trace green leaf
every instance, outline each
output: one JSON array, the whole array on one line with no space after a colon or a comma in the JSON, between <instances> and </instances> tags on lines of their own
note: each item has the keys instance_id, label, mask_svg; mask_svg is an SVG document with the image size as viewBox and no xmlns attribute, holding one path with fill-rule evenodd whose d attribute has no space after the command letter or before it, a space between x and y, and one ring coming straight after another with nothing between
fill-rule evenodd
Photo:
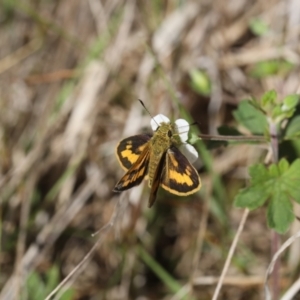
<instances>
[{"instance_id":1,"label":"green leaf","mask_svg":"<svg viewBox=\"0 0 300 300\"><path fill-rule=\"evenodd\" d=\"M211 84L209 79L206 73L200 70L196 70L196 69L190 72L191 81L191 85L195 92L196 92L205 96L206 96L210 95L211 91Z\"/></svg>"},{"instance_id":2,"label":"green leaf","mask_svg":"<svg viewBox=\"0 0 300 300\"><path fill-rule=\"evenodd\" d=\"M242 136L242 132L241 134L235 127L231 127L226 125L221 125L221 126L217 128L219 134L222 135L240 136Z\"/></svg>"},{"instance_id":3,"label":"green leaf","mask_svg":"<svg viewBox=\"0 0 300 300\"><path fill-rule=\"evenodd\" d=\"M63 294L62 296L61 294L60 300L70 300L74 299L75 291L71 289L66 290Z\"/></svg>"},{"instance_id":4,"label":"green leaf","mask_svg":"<svg viewBox=\"0 0 300 300\"><path fill-rule=\"evenodd\" d=\"M290 196L292 198L299 203L300 203L300 159L297 159L284 174L283 177L283 187L284 189Z\"/></svg>"},{"instance_id":5,"label":"green leaf","mask_svg":"<svg viewBox=\"0 0 300 300\"><path fill-rule=\"evenodd\" d=\"M267 61L263 61L258 63L254 65L250 72L250 75L255 78L263 78L280 73L281 74L283 75L288 72L293 68L293 64L289 62L281 60L271 60Z\"/></svg>"},{"instance_id":6,"label":"green leaf","mask_svg":"<svg viewBox=\"0 0 300 300\"><path fill-rule=\"evenodd\" d=\"M268 223L269 227L274 229L275 230L280 233L285 233L294 219L293 208L291 201L289 199L288 195L284 194L280 190L275 188L274 192L273 190L273 195L269 204L267 214Z\"/></svg>"},{"instance_id":7,"label":"green leaf","mask_svg":"<svg viewBox=\"0 0 300 300\"><path fill-rule=\"evenodd\" d=\"M292 200L294 200L300 203L300 159L295 160L290 166L286 159L281 159L278 164L273 164L266 168L263 164L254 165L248 170L251 177L251 183L249 187L240 191L235 199L235 205L239 207L246 207L250 209L254 209L264 204L269 198L268 214L267 214L269 226L280 233L286 232L290 224L294 219Z\"/></svg>"},{"instance_id":8,"label":"green leaf","mask_svg":"<svg viewBox=\"0 0 300 300\"><path fill-rule=\"evenodd\" d=\"M262 112L257 109L248 101L242 101L239 105L237 111L236 109L233 113L234 117L237 121L238 122L248 129L254 134L264 134L265 130L268 126L268 124L265 116Z\"/></svg>"},{"instance_id":9,"label":"green leaf","mask_svg":"<svg viewBox=\"0 0 300 300\"><path fill-rule=\"evenodd\" d=\"M46 295L45 290L45 286L39 275L35 272L34 272L29 275L29 276L26 283L28 297L26 298L34 300L44 299Z\"/></svg>"},{"instance_id":10,"label":"green leaf","mask_svg":"<svg viewBox=\"0 0 300 300\"><path fill-rule=\"evenodd\" d=\"M249 169L249 174L251 177L251 183L254 185L259 184L267 179L268 179L268 171L266 167L262 164L254 164L256 165L252 165Z\"/></svg>"},{"instance_id":11,"label":"green leaf","mask_svg":"<svg viewBox=\"0 0 300 300\"><path fill-rule=\"evenodd\" d=\"M262 36L266 34L267 33L269 29L267 25L264 21L259 18L256 18L251 20L249 25L250 29L253 33L254 34L258 36Z\"/></svg>"},{"instance_id":12,"label":"green leaf","mask_svg":"<svg viewBox=\"0 0 300 300\"><path fill-rule=\"evenodd\" d=\"M190 144L194 144L199 141L200 137L199 139L198 135L192 132L190 135L190 139L189 137L188 141Z\"/></svg>"},{"instance_id":13,"label":"green leaf","mask_svg":"<svg viewBox=\"0 0 300 300\"><path fill-rule=\"evenodd\" d=\"M300 117L299 115L292 118L287 127L285 134L285 139L292 139L300 136Z\"/></svg>"},{"instance_id":14,"label":"green leaf","mask_svg":"<svg viewBox=\"0 0 300 300\"><path fill-rule=\"evenodd\" d=\"M54 265L47 271L46 276L46 283L47 293L51 292L56 286L58 284L59 280L59 271L57 266Z\"/></svg>"},{"instance_id":15,"label":"green leaf","mask_svg":"<svg viewBox=\"0 0 300 300\"><path fill-rule=\"evenodd\" d=\"M261 101L262 105L264 106L272 104L275 104L277 96L277 94L275 90L271 90L267 92L262 96Z\"/></svg>"},{"instance_id":16,"label":"green leaf","mask_svg":"<svg viewBox=\"0 0 300 300\"><path fill-rule=\"evenodd\" d=\"M283 115L282 110L280 105L275 105L277 106L273 107L271 114L272 118L274 119L278 117L279 116Z\"/></svg>"},{"instance_id":17,"label":"green leaf","mask_svg":"<svg viewBox=\"0 0 300 300\"><path fill-rule=\"evenodd\" d=\"M299 101L299 95L297 94L291 94L293 95L288 95L288 96L284 98L283 102L282 111L287 111L295 108L297 105Z\"/></svg>"},{"instance_id":18,"label":"green leaf","mask_svg":"<svg viewBox=\"0 0 300 300\"><path fill-rule=\"evenodd\" d=\"M265 190L262 186L255 186L257 187L253 188L244 189L238 193L235 199L234 205L237 207L248 208L251 210L253 210L263 205L268 198L269 196L269 191Z\"/></svg>"},{"instance_id":19,"label":"green leaf","mask_svg":"<svg viewBox=\"0 0 300 300\"><path fill-rule=\"evenodd\" d=\"M285 159L281 159L278 165L280 173L281 174L282 174L288 171L289 167L289 164L287 160Z\"/></svg>"}]
</instances>

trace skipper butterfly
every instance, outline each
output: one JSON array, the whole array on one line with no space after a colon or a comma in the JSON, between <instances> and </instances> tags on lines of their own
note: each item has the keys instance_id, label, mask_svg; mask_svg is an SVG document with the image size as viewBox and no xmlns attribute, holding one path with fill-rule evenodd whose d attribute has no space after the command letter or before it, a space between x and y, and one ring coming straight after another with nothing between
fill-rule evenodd
<instances>
[{"instance_id":1,"label":"skipper butterfly","mask_svg":"<svg viewBox=\"0 0 300 300\"><path fill-rule=\"evenodd\" d=\"M173 194L183 196L193 194L201 188L201 181L198 173L186 157L186 156L193 160L197 160L198 154L192 145L186 143L188 137L189 125L187 121L182 119L177 120L173 125L165 115L160 114L151 119L151 126L154 132L154 135L147 134L135 135L122 140L117 146L116 151L116 155L121 166L126 170L125 174L114 187L114 192L121 192L131 188L140 184L145 177L149 179L148 183L151 190L148 205L150 207L154 204L159 186Z\"/></svg>"}]
</instances>

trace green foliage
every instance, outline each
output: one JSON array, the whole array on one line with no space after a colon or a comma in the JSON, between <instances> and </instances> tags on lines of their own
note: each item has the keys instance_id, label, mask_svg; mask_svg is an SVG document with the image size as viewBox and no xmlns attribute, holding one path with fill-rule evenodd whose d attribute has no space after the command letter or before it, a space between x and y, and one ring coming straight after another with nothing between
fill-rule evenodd
<instances>
[{"instance_id":1,"label":"green foliage","mask_svg":"<svg viewBox=\"0 0 300 300\"><path fill-rule=\"evenodd\" d=\"M251 182L250 186L240 191L235 199L235 205L238 207L246 207L252 210L262 206L269 199L267 219L268 217L268 225L280 233L284 233L288 228L290 224L294 219L293 209L291 200L294 200L300 203L300 159L295 160L293 164L289 166L289 164L285 159L281 159L278 164L273 164L268 168L261 164L251 166L249 171L251 178Z\"/></svg>"},{"instance_id":2,"label":"green foliage","mask_svg":"<svg viewBox=\"0 0 300 300\"><path fill-rule=\"evenodd\" d=\"M195 144L199 139L198 135L193 132L189 134L191 135L190 136L188 142L191 144Z\"/></svg>"},{"instance_id":3,"label":"green foliage","mask_svg":"<svg viewBox=\"0 0 300 300\"><path fill-rule=\"evenodd\" d=\"M283 120L290 118L294 115L297 105L299 101L299 95L293 94L286 97L280 102L277 98L277 93L273 90L267 92L258 100L254 99L250 100L242 101L239 105L237 110L233 112L235 119L242 125L248 129L254 134L265 134L269 126L268 119L276 124L280 125Z\"/></svg>"},{"instance_id":4,"label":"green foliage","mask_svg":"<svg viewBox=\"0 0 300 300\"><path fill-rule=\"evenodd\" d=\"M235 199L235 205L253 210L267 203L268 208L267 217L269 227L274 229L280 233L284 233L294 219L292 200L300 202L300 159L296 159L290 166L286 159L281 159L278 164L277 162L267 167L262 164L254 165L250 167L249 172L251 179L250 186L240 191ZM254 134L264 134L266 137L266 141L271 138L276 141L278 149L282 140L299 138L300 132L300 116L297 115L293 118L299 102L299 95L293 94L287 96L281 100L273 89L272 90L267 92L259 99L253 99L241 102L238 108L234 113L235 119ZM274 136L274 127L276 128L275 133L278 137ZM285 129L286 122L288 124Z\"/></svg>"},{"instance_id":5,"label":"green foliage","mask_svg":"<svg viewBox=\"0 0 300 300\"><path fill-rule=\"evenodd\" d=\"M285 135L285 139L289 139L298 138L300 135L300 116L298 115L297 115L290 121L286 129Z\"/></svg>"},{"instance_id":6,"label":"green foliage","mask_svg":"<svg viewBox=\"0 0 300 300\"><path fill-rule=\"evenodd\" d=\"M209 79L207 75L204 71L198 70L192 70L189 75L190 75L191 81L191 86L195 92L196 92L202 95L206 96L210 95L211 91L211 84Z\"/></svg>"},{"instance_id":7,"label":"green foliage","mask_svg":"<svg viewBox=\"0 0 300 300\"><path fill-rule=\"evenodd\" d=\"M258 36L262 36L266 34L267 33L269 29L267 25L264 21L259 18L255 18L251 20L249 26L252 33Z\"/></svg>"},{"instance_id":8,"label":"green foliage","mask_svg":"<svg viewBox=\"0 0 300 300\"><path fill-rule=\"evenodd\" d=\"M26 284L26 293L22 297L23 300L28 299L32 300L36 300L45 299L50 292L58 285L60 279L59 276L59 271L57 267L58 266L54 266L49 269L45 276L45 280L36 272L31 273L28 278ZM60 297L61 300L69 300L73 299L74 291L68 288Z\"/></svg>"},{"instance_id":9,"label":"green foliage","mask_svg":"<svg viewBox=\"0 0 300 300\"><path fill-rule=\"evenodd\" d=\"M283 76L287 73L293 68L293 64L289 62L282 60L271 60L267 61L263 61L259 62L253 66L253 67L250 71L250 76L261 79L270 76L279 74Z\"/></svg>"},{"instance_id":10,"label":"green foliage","mask_svg":"<svg viewBox=\"0 0 300 300\"><path fill-rule=\"evenodd\" d=\"M239 105L237 110L233 112L233 115L237 122L238 122L253 133L256 134L263 134L266 130L268 126L268 124L265 115L259 110L249 101L242 101Z\"/></svg>"}]
</instances>

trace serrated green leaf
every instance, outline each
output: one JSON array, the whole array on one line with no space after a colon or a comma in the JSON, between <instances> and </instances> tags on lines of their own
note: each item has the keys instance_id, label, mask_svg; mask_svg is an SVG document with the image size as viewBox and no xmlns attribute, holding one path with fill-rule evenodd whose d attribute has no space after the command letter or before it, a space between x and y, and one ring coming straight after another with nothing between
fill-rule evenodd
<instances>
[{"instance_id":1,"label":"serrated green leaf","mask_svg":"<svg viewBox=\"0 0 300 300\"><path fill-rule=\"evenodd\" d=\"M292 119L291 120L288 125L286 131L285 135L285 139L291 139L300 136L300 115L296 116Z\"/></svg>"},{"instance_id":2,"label":"serrated green leaf","mask_svg":"<svg viewBox=\"0 0 300 300\"><path fill-rule=\"evenodd\" d=\"M275 230L280 233L285 233L294 219L293 208L292 204L287 195L283 193L278 189L274 189L273 193L272 198L268 207L267 215L268 223L269 227L274 229Z\"/></svg>"},{"instance_id":3,"label":"serrated green leaf","mask_svg":"<svg viewBox=\"0 0 300 300\"><path fill-rule=\"evenodd\" d=\"M261 100L262 106L271 105L269 104L274 104L276 102L277 94L275 90L271 90L267 92L262 96Z\"/></svg>"},{"instance_id":4,"label":"serrated green leaf","mask_svg":"<svg viewBox=\"0 0 300 300\"><path fill-rule=\"evenodd\" d=\"M293 95L289 95L283 99L283 102L282 111L287 111L295 108L297 105L299 101L299 95L297 94L291 94Z\"/></svg>"},{"instance_id":5,"label":"serrated green leaf","mask_svg":"<svg viewBox=\"0 0 300 300\"><path fill-rule=\"evenodd\" d=\"M268 125L265 115L260 111L257 109L247 101L242 101L239 105L237 111L236 109L233 113L234 117L236 120L238 122L248 129L254 134L263 134Z\"/></svg>"},{"instance_id":6,"label":"serrated green leaf","mask_svg":"<svg viewBox=\"0 0 300 300\"><path fill-rule=\"evenodd\" d=\"M292 200L294 200L300 203L300 159L295 160L290 166L286 159L281 159L279 163L270 165L268 169L263 164L253 165L249 170L251 178L251 185L247 188L240 191L235 199L235 205L239 207L247 207L250 209L254 209L264 204L266 200L270 200L268 207L268 223L270 227L281 233L285 232L294 218Z\"/></svg>"},{"instance_id":7,"label":"serrated green leaf","mask_svg":"<svg viewBox=\"0 0 300 300\"><path fill-rule=\"evenodd\" d=\"M267 168L262 164L254 164L256 165L252 165L249 169L249 174L251 177L251 184L253 185L260 184L260 183L265 181L268 180L269 176L269 174Z\"/></svg>"},{"instance_id":8,"label":"serrated green leaf","mask_svg":"<svg viewBox=\"0 0 300 300\"><path fill-rule=\"evenodd\" d=\"M268 198L270 192L267 190L262 187L264 186L255 186L257 187L244 189L243 190L239 192L235 198L234 205L237 207L246 208L250 208L248 209L253 210L263 205Z\"/></svg>"}]
</instances>

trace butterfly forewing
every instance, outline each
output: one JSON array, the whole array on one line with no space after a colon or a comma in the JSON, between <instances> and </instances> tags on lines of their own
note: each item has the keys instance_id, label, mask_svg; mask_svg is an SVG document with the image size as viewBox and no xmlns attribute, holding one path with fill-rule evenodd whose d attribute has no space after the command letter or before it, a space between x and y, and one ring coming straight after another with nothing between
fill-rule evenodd
<instances>
[{"instance_id":1,"label":"butterfly forewing","mask_svg":"<svg viewBox=\"0 0 300 300\"><path fill-rule=\"evenodd\" d=\"M138 135L127 138L121 141L118 145L116 149L116 154L121 166L126 170L129 170L132 166L137 161L139 157L147 146L148 145L148 141L151 139L151 135L147 134L142 134L144 135Z\"/></svg>"},{"instance_id":2,"label":"butterfly forewing","mask_svg":"<svg viewBox=\"0 0 300 300\"><path fill-rule=\"evenodd\" d=\"M147 173L148 172L148 168L150 157L150 149L148 144L146 144L143 149L142 153L139 156L135 163L133 163L129 170L126 173L120 180L116 185L114 189L115 192L120 192L131 188L135 186L140 184Z\"/></svg>"},{"instance_id":3,"label":"butterfly forewing","mask_svg":"<svg viewBox=\"0 0 300 300\"><path fill-rule=\"evenodd\" d=\"M171 146L167 151L165 162L165 167L164 167L161 179L161 186L166 190L174 194L179 195L188 195L194 193L200 189L201 183L199 175L195 168L191 165L185 156L175 147Z\"/></svg>"}]
</instances>

